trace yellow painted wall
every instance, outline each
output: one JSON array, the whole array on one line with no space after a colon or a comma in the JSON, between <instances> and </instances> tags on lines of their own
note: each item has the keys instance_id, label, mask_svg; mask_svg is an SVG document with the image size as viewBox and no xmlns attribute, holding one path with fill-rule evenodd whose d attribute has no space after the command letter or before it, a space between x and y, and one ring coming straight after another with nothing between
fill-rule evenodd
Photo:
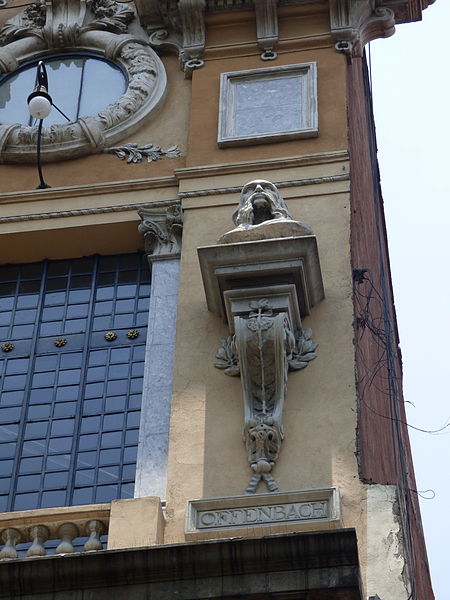
<instances>
[{"instance_id":1,"label":"yellow painted wall","mask_svg":"<svg viewBox=\"0 0 450 600\"><path fill-rule=\"evenodd\" d=\"M110 155L97 155L45 166L45 177L53 186L74 186L69 190L32 191L37 181L34 165L0 165L0 254L3 262L19 262L89 254L133 251L143 243L136 231L139 220L135 210L115 210L72 216L66 213L57 218L1 221L2 217L148 203L177 198L178 192L244 185L249 180L262 177L275 182L348 173L345 58L334 50L328 27L327 14L321 6L313 13L307 7L281 10L279 59L264 63L255 42L255 24L239 14L230 27L226 15L209 17L205 67L194 72L192 81L185 80L174 57L162 57L169 76L169 92L160 113L127 141L179 146L184 156L178 159L164 159L153 164L127 165ZM356 405L351 294L349 181L289 187L281 191L294 218L309 223L317 236L326 297L305 320L319 346L316 359L303 371L290 373L284 417L286 436L274 474L282 490L337 486L341 489L344 527L357 527L364 564L365 515L365 492L358 478L355 450ZM165 543L183 542L186 501L197 498L242 494L251 475L242 438L243 418L241 380L227 377L212 365L221 338L228 335L227 327L218 317L207 310L196 247L214 244L221 235L232 228L231 216L240 194L232 193L184 198L184 224L169 461ZM313 61L318 64L319 137L261 145L220 149L216 144L220 72L269 67ZM129 181L126 185L108 186L111 182Z\"/></svg>"}]
</instances>

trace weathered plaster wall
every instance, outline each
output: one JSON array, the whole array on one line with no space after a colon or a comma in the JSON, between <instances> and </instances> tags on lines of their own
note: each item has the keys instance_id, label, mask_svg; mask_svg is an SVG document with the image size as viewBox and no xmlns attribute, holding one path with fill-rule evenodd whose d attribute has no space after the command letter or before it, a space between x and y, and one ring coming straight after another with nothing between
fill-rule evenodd
<instances>
[{"instance_id":1,"label":"weathered plaster wall","mask_svg":"<svg viewBox=\"0 0 450 600\"><path fill-rule=\"evenodd\" d=\"M396 486L382 485L369 485L367 489L367 565L365 573L365 586L368 597L377 596L384 600L406 600L411 597L406 569L403 542L403 533L400 521Z\"/></svg>"}]
</instances>

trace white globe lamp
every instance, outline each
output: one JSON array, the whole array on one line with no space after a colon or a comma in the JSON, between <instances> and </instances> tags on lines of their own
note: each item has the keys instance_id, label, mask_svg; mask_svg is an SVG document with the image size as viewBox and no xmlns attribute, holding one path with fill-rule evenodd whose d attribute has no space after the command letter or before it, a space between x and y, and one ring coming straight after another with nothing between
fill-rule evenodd
<instances>
[{"instance_id":1,"label":"white globe lamp","mask_svg":"<svg viewBox=\"0 0 450 600\"><path fill-rule=\"evenodd\" d=\"M29 111L32 117L36 119L43 119L47 117L50 113L52 107L52 103L51 98L48 94L43 86L40 86L41 89L37 90L31 94L28 98L28 105Z\"/></svg>"}]
</instances>

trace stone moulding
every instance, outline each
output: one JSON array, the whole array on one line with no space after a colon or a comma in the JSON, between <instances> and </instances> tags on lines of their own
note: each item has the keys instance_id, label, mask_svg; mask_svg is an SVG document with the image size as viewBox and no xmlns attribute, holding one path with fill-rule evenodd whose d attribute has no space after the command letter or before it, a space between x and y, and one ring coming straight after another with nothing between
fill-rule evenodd
<instances>
[{"instance_id":1,"label":"stone moulding","mask_svg":"<svg viewBox=\"0 0 450 600\"><path fill-rule=\"evenodd\" d=\"M311 308L324 298L324 293L318 254L316 237L313 235L286 239L280 238L219 245L198 248L198 252L208 308L227 321L224 292L238 285L242 289L246 280L261 278L275 285L288 282L294 283L301 316L310 315Z\"/></svg>"},{"instance_id":2,"label":"stone moulding","mask_svg":"<svg viewBox=\"0 0 450 600\"><path fill-rule=\"evenodd\" d=\"M124 94L114 103L104 108L99 114L80 118L75 122L42 128L42 160L47 161L67 159L102 151L136 130L144 119L157 110L164 98L167 82L164 66L158 56L149 46L145 32L141 28L134 10L128 5L120 4L111 0L57 0L46 4L41 0L6 22L0 31L0 73L11 73L26 61L64 50L89 52L114 62L122 68L128 79L128 86ZM0 125L0 154L2 162L33 162L36 158L37 126L30 127L18 124Z\"/></svg>"}]
</instances>

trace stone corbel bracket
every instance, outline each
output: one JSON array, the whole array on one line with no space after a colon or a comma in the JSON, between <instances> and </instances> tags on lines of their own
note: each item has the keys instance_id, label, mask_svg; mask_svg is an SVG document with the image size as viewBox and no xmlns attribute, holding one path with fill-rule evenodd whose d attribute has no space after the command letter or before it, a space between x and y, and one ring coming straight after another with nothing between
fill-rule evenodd
<instances>
[{"instance_id":1,"label":"stone corbel bracket","mask_svg":"<svg viewBox=\"0 0 450 600\"><path fill-rule=\"evenodd\" d=\"M278 42L278 13L277 8L278 0L253 0L255 8L257 32L257 42L262 51L261 60L273 60L278 57L275 48Z\"/></svg>"},{"instance_id":2,"label":"stone corbel bracket","mask_svg":"<svg viewBox=\"0 0 450 600\"><path fill-rule=\"evenodd\" d=\"M143 235L145 248L149 262L151 263L156 260L172 259L180 256L181 252L181 242L183 225L182 212L180 205L177 202L165 208L143 208L137 212L142 220L138 227L139 232Z\"/></svg>"},{"instance_id":3,"label":"stone corbel bracket","mask_svg":"<svg viewBox=\"0 0 450 600\"><path fill-rule=\"evenodd\" d=\"M222 316L227 322L231 336L223 340L216 356L216 366L231 376L241 375L244 406L244 439L249 463L253 473L245 493L255 493L260 482L264 481L269 491L273 492L279 489L271 471L278 458L284 434L282 416L287 385L288 370L304 369L315 356L316 345L312 339L312 332L302 328L301 316L309 314L311 307L320 301L324 295L315 235L307 235L300 237L280 238L233 243L197 248L209 310Z\"/></svg>"},{"instance_id":4,"label":"stone corbel bracket","mask_svg":"<svg viewBox=\"0 0 450 600\"><path fill-rule=\"evenodd\" d=\"M330 17L331 31L336 41L335 49L345 54L350 58L355 57L362 57L364 45L375 39L392 36L395 31L395 13L390 7L380 6L380 2L376 0L330 0Z\"/></svg>"},{"instance_id":5,"label":"stone corbel bracket","mask_svg":"<svg viewBox=\"0 0 450 600\"><path fill-rule=\"evenodd\" d=\"M202 57L205 47L206 36L205 19L205 14L222 10L238 10L249 9L253 5L256 14L257 40L258 45L262 52L261 60L274 60L277 56L275 50L278 40L278 0L250 0L234 2L211 2L211 0L179 0L175 2L155 0L136 0L136 6L142 22L146 25L149 36L150 45L156 49L163 49L174 52L179 56L181 66L187 78L192 77L192 71L205 65Z\"/></svg>"},{"instance_id":6,"label":"stone corbel bracket","mask_svg":"<svg viewBox=\"0 0 450 600\"><path fill-rule=\"evenodd\" d=\"M147 27L148 29L150 45L156 49L161 48L179 55L180 65L185 74L186 78L192 78L192 71L203 66L205 62L201 59L205 46L206 35L205 24L205 18L206 0L178 0L175 12L166 10L151 3L149 9L148 3L137 2L137 6L143 20L149 23Z\"/></svg>"}]
</instances>

